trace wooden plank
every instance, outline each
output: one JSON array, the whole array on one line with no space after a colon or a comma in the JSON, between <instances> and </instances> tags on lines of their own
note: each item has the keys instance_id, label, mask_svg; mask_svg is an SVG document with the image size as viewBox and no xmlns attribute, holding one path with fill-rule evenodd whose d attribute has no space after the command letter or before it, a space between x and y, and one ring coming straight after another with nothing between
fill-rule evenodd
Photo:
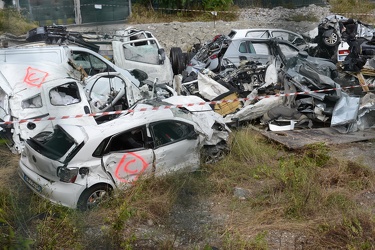
<instances>
[{"instance_id":1,"label":"wooden plank","mask_svg":"<svg viewBox=\"0 0 375 250\"><path fill-rule=\"evenodd\" d=\"M261 131L262 134L268 138L284 145L290 149L298 149L310 144L322 142L328 145L333 144L341 144L360 141L375 139L375 129L369 129L362 131L358 131L345 134L338 132L335 128L328 128L306 129L302 130L282 131L278 132L270 131Z\"/></svg>"},{"instance_id":2,"label":"wooden plank","mask_svg":"<svg viewBox=\"0 0 375 250\"><path fill-rule=\"evenodd\" d=\"M368 92L369 90L369 88L361 72L360 72L356 74L357 77L361 86L362 86L362 90L365 92Z\"/></svg>"}]
</instances>

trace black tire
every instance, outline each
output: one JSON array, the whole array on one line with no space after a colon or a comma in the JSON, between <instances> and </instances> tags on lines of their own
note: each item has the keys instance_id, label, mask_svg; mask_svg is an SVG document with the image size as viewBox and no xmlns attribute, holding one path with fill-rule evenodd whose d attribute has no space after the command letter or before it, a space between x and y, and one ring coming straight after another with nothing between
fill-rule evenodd
<instances>
[{"instance_id":1,"label":"black tire","mask_svg":"<svg viewBox=\"0 0 375 250\"><path fill-rule=\"evenodd\" d=\"M173 73L176 75L181 74L184 69L184 59L183 54L181 48L177 47L172 47L170 51L170 59L172 67Z\"/></svg>"},{"instance_id":2,"label":"black tire","mask_svg":"<svg viewBox=\"0 0 375 250\"><path fill-rule=\"evenodd\" d=\"M333 31L329 37L323 37L323 43L327 46L332 47L338 45L340 42L340 37L336 31Z\"/></svg>"},{"instance_id":3,"label":"black tire","mask_svg":"<svg viewBox=\"0 0 375 250\"><path fill-rule=\"evenodd\" d=\"M80 196L79 200L78 201L77 208L82 211L85 211L93 208L97 206L102 202L109 199L113 190L111 186L107 184L98 184L84 190Z\"/></svg>"}]
</instances>

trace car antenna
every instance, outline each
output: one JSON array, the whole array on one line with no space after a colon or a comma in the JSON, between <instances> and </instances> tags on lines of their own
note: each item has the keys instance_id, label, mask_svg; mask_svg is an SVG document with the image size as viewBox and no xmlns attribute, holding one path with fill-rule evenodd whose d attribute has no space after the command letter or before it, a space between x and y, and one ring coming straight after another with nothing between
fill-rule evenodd
<instances>
[{"instance_id":1,"label":"car antenna","mask_svg":"<svg viewBox=\"0 0 375 250\"><path fill-rule=\"evenodd\" d=\"M152 92L151 99L155 98L154 97L155 88L158 81L158 79L156 76L154 83L153 82Z\"/></svg>"}]
</instances>

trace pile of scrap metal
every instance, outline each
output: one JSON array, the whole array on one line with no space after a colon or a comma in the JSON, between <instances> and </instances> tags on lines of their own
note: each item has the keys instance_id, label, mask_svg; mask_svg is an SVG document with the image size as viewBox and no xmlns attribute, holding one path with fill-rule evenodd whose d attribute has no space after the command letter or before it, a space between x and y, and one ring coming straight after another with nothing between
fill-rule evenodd
<instances>
[{"instance_id":1,"label":"pile of scrap metal","mask_svg":"<svg viewBox=\"0 0 375 250\"><path fill-rule=\"evenodd\" d=\"M332 60L335 62L343 61L346 55L353 49L353 45L349 49L348 46L355 41L356 47L363 43L366 48L364 55L368 54L368 46L366 45L373 37L375 29L372 25L364 23L359 20L334 14L326 17L320 22L317 28L306 33L311 35L309 35L318 46L310 49L309 55L333 59ZM362 54L358 48L357 53Z\"/></svg>"},{"instance_id":2,"label":"pile of scrap metal","mask_svg":"<svg viewBox=\"0 0 375 250\"><path fill-rule=\"evenodd\" d=\"M186 93L198 95L211 103L212 108L223 116L228 125L237 126L250 123L264 125L270 130L290 130L296 128L336 127L339 132L347 132L370 127L374 124L369 116L374 107L372 94L368 93L371 87L369 84L361 85L357 75L350 75L346 72L342 72L337 69L336 65L331 62L308 56L306 52L301 51L296 57L290 58L282 68L277 69L273 63L263 64L252 61L243 61L239 67L228 67L229 71L223 71L216 73L206 69L198 72L196 79L186 77L179 87Z\"/></svg>"}]
</instances>

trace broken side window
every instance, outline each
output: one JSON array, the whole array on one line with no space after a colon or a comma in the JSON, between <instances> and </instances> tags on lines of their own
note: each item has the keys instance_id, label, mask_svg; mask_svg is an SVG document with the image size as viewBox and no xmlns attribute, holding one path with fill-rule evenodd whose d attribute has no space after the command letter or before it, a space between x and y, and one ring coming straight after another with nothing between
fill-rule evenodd
<instances>
[{"instance_id":1,"label":"broken side window","mask_svg":"<svg viewBox=\"0 0 375 250\"><path fill-rule=\"evenodd\" d=\"M268 32L264 30L260 31L249 31L246 33L246 37L259 38L268 38L270 37Z\"/></svg>"},{"instance_id":2,"label":"broken side window","mask_svg":"<svg viewBox=\"0 0 375 250\"><path fill-rule=\"evenodd\" d=\"M194 131L194 126L190 124L185 123L176 121L161 121L163 122L158 122L152 125L152 129L154 137L154 141L155 147L157 147L177 141L179 141L185 139L190 134Z\"/></svg>"},{"instance_id":3,"label":"broken side window","mask_svg":"<svg viewBox=\"0 0 375 250\"><path fill-rule=\"evenodd\" d=\"M252 43L247 41L246 41L244 43L243 41L240 45L239 50L240 53L255 53L255 51Z\"/></svg>"},{"instance_id":4,"label":"broken side window","mask_svg":"<svg viewBox=\"0 0 375 250\"><path fill-rule=\"evenodd\" d=\"M282 53L287 57L293 57L298 55L298 50L297 50L293 47L286 44L279 44L279 46L281 50Z\"/></svg>"},{"instance_id":5,"label":"broken side window","mask_svg":"<svg viewBox=\"0 0 375 250\"><path fill-rule=\"evenodd\" d=\"M270 55L270 51L269 46L265 43L253 43L253 48L255 52L252 52L260 55Z\"/></svg>"},{"instance_id":6,"label":"broken side window","mask_svg":"<svg viewBox=\"0 0 375 250\"><path fill-rule=\"evenodd\" d=\"M50 90L49 95L50 100L52 105L59 106L63 106L72 104L77 103L81 101L81 96L80 98L78 87L76 83L74 82L70 82L72 83L67 83L56 87Z\"/></svg>"},{"instance_id":7,"label":"broken side window","mask_svg":"<svg viewBox=\"0 0 375 250\"><path fill-rule=\"evenodd\" d=\"M277 38L282 40L291 41L290 38L291 40L290 35L292 35L286 32L278 31L277 31L273 31L272 33L272 37Z\"/></svg>"},{"instance_id":8,"label":"broken side window","mask_svg":"<svg viewBox=\"0 0 375 250\"><path fill-rule=\"evenodd\" d=\"M129 151L137 150L145 148L145 139L146 137L144 135L145 127L138 127L128 131L115 135L111 138L110 142L106 150L106 152Z\"/></svg>"},{"instance_id":9,"label":"broken side window","mask_svg":"<svg viewBox=\"0 0 375 250\"><path fill-rule=\"evenodd\" d=\"M42 107L42 101L41 96L42 95L38 94L34 96L24 100L21 102L21 106L23 109L28 108L38 108Z\"/></svg>"}]
</instances>

